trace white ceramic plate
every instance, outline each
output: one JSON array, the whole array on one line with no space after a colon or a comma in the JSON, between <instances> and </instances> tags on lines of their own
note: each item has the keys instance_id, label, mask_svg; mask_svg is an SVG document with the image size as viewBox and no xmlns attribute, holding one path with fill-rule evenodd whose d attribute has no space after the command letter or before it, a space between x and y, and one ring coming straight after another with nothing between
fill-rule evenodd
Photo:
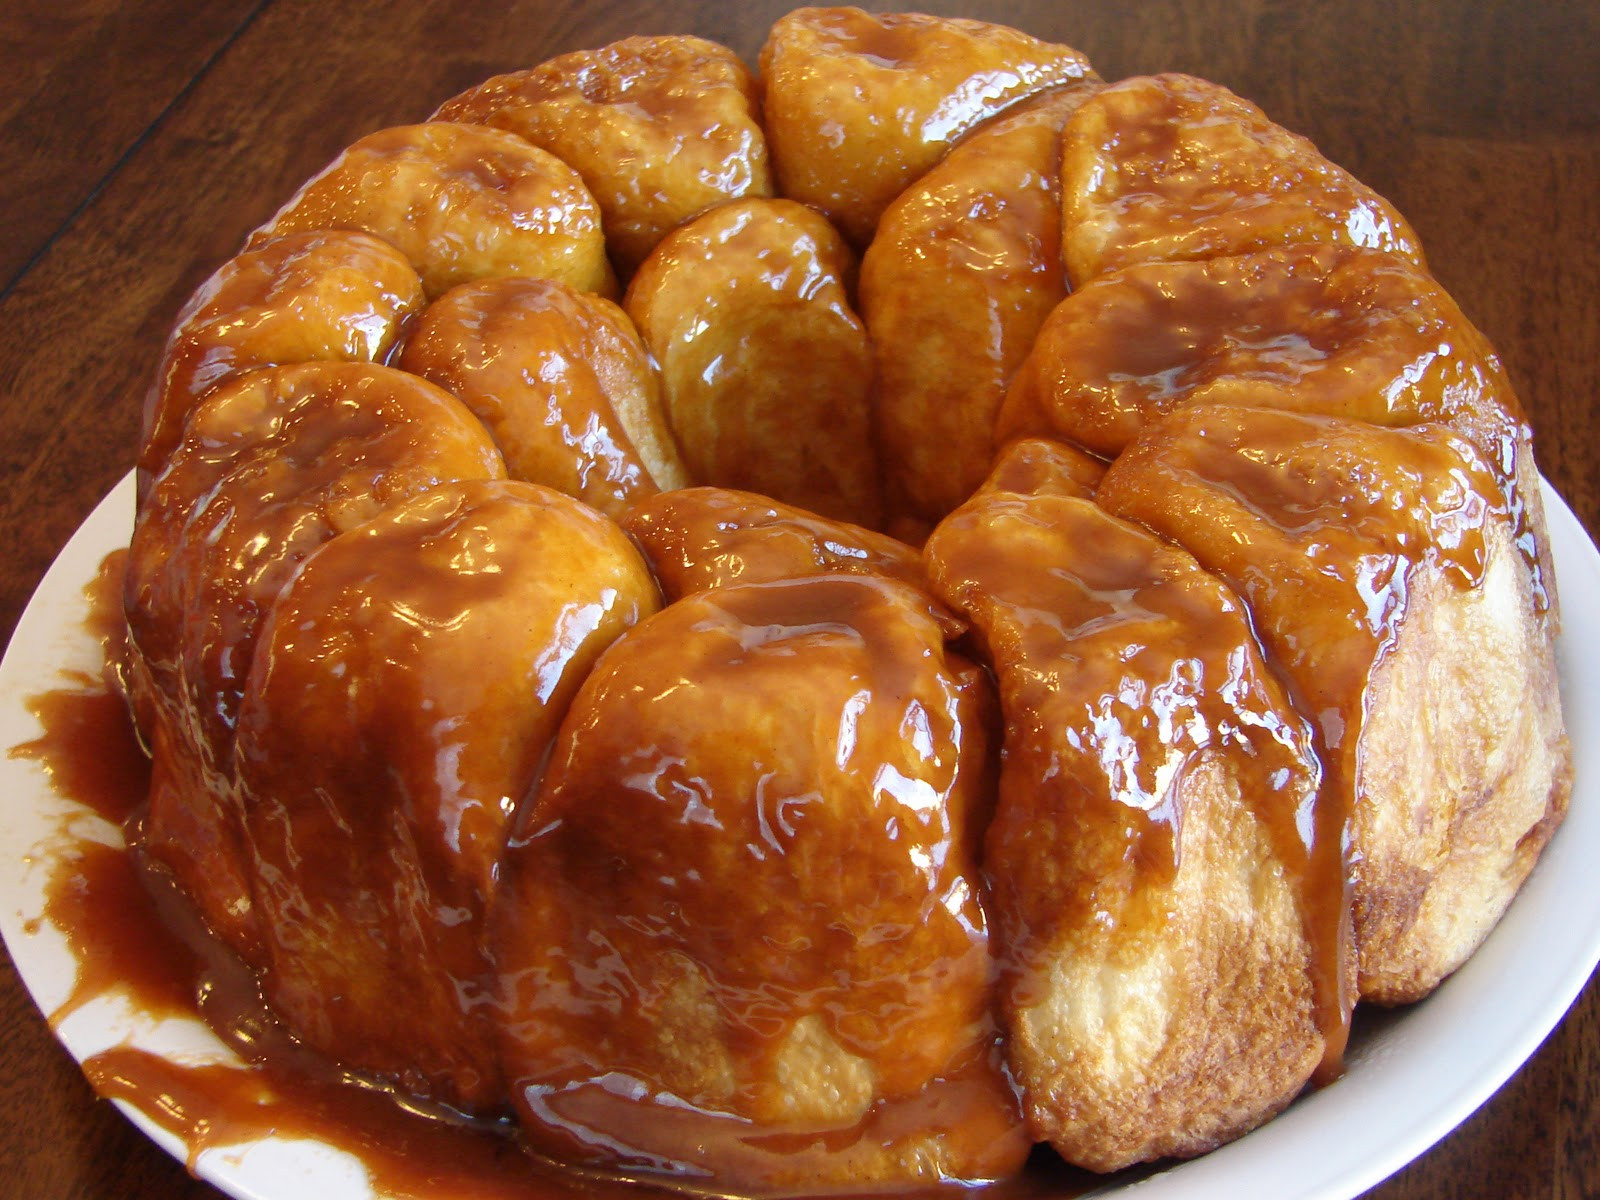
<instances>
[{"instance_id":1,"label":"white ceramic plate","mask_svg":"<svg viewBox=\"0 0 1600 1200\"><path fill-rule=\"evenodd\" d=\"M1600 904L1594 900L1593 864L1600 859L1600 685L1592 666L1600 655L1600 556L1564 503L1547 488L1546 506L1565 611L1560 651L1568 729L1575 749L1577 782L1570 815L1509 912L1473 959L1423 1004L1359 1027L1343 1080L1302 1099L1267 1126L1204 1158L1108 1190L1135 1200L1197 1200L1224 1195L1240 1200L1350 1200L1419 1155L1471 1113L1529 1057L1578 995L1600 957ZM84 591L106 553L126 543L131 525L133 486L131 475L106 497L65 548L29 604L0 666L0 751L41 734L25 698L64 685L63 671L97 676L99 648L83 630ZM45 921L27 931L42 912L53 858L71 850L58 835L77 806L57 795L43 771L31 759L0 758L0 931L27 987L44 1013L56 1010L71 993L76 965L63 937ZM327 1146L268 1139L241 1147L210 1149L199 1158L198 1174L242 1200L294 1200L309 1194L334 1200L366 1200L373 1195L361 1165ZM170 1021L156 1026L115 994L77 1010L57 1033L78 1060L129 1041L186 1062L229 1055L202 1025ZM120 835L94 815L80 812L71 827L77 836L111 839ZM134 1110L131 1117L165 1148L184 1159L187 1148Z\"/></svg>"}]
</instances>

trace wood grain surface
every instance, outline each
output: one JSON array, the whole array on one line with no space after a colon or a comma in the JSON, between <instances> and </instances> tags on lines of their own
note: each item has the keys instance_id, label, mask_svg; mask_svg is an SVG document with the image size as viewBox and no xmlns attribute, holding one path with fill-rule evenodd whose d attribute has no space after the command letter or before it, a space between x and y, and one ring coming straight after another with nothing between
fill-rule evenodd
<instances>
[{"instance_id":1,"label":"wood grain surface","mask_svg":"<svg viewBox=\"0 0 1600 1200\"><path fill-rule=\"evenodd\" d=\"M15 0L0 7L0 612L0 641L8 640L26 600L56 553L103 493L131 467L140 402L166 330L187 294L309 175L360 134L426 116L442 99L490 74L634 33L686 32L722 40L752 61L782 3L675 0L393 1L356 5L290 0ZM1106 78L1166 70L1196 72L1243 93L1394 201L1421 234L1434 272L1500 350L1536 430L1539 465L1594 537L1600 528L1600 8L1590 0L1360 0L1341 4L1274 0L1095 0L961 3L924 4L923 10L998 20L1082 49ZM1502 1091L1430 1152L1368 1195L1383 1200L1600 1196L1600 990L1592 982L1566 1020ZM6 958L0 977L0 1195L44 1199L216 1197L98 1100L49 1032ZM1566 594L1569 607L1596 599Z\"/></svg>"}]
</instances>

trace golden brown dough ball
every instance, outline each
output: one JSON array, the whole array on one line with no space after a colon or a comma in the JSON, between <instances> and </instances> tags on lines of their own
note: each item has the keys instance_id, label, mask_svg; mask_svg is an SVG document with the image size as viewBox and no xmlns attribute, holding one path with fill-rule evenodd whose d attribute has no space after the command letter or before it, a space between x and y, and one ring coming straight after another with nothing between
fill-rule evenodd
<instances>
[{"instance_id":1,"label":"golden brown dough ball","mask_svg":"<svg viewBox=\"0 0 1600 1200\"><path fill-rule=\"evenodd\" d=\"M1551 643L1507 503L1488 465L1472 443L1439 424L1392 430L1358 421L1274 410L1196 404L1148 428L1108 471L1097 495L1107 509L1180 542L1245 597L1264 645L1289 683L1297 708L1311 718L1327 776L1317 815L1318 837L1351 845L1350 882L1361 996L1389 1003L1419 999L1467 958L1508 904L1566 807L1571 781Z\"/></svg>"},{"instance_id":2,"label":"golden brown dough ball","mask_svg":"<svg viewBox=\"0 0 1600 1200\"><path fill-rule=\"evenodd\" d=\"M1336 1063L1348 1008L1343 859L1338 841L1307 844L1298 823L1316 802L1321 773L1308 729L1268 666L1239 598L1183 551L1056 485L1078 473L1070 450L1048 471L1049 447L1035 443L1028 452L1047 489L1014 492L997 479L939 524L925 548L936 593L970 618L998 681L1005 733L998 806L984 845L991 914L1002 963L1002 1007L1011 1070L1021 1089L1030 1130L1072 1162L1102 1172L1165 1156L1200 1154L1265 1121L1293 1099L1330 1048Z\"/></svg>"},{"instance_id":3,"label":"golden brown dough ball","mask_svg":"<svg viewBox=\"0 0 1600 1200\"><path fill-rule=\"evenodd\" d=\"M661 494L638 503L621 522L645 553L669 601L690 593L736 584L764 582L822 574L878 574L920 587L925 583L921 556L913 547L872 530L823 517L757 494L722 488L696 487Z\"/></svg>"},{"instance_id":4,"label":"golden brown dough ball","mask_svg":"<svg viewBox=\"0 0 1600 1200\"><path fill-rule=\"evenodd\" d=\"M1082 83L1050 90L977 128L889 206L862 261L860 309L874 346L877 375L874 414L890 507L894 514L933 523L959 504L982 481L992 457L995 419L1012 376L1026 357L1045 318L1067 292L1060 256L1059 132L1063 123L1096 85Z\"/></svg>"},{"instance_id":5,"label":"golden brown dough ball","mask_svg":"<svg viewBox=\"0 0 1600 1200\"><path fill-rule=\"evenodd\" d=\"M788 200L742 200L715 209L666 237L631 282L624 305L660 366L667 414L690 474L699 483L752 491L829 516L872 527L880 521L881 497L868 403L873 381L871 348L849 298L856 266L853 254L826 220L810 209Z\"/></svg>"},{"instance_id":6,"label":"golden brown dough ball","mask_svg":"<svg viewBox=\"0 0 1600 1200\"><path fill-rule=\"evenodd\" d=\"M1419 240L1400 214L1383 198L1322 156L1310 141L1271 122L1259 108L1217 84L1181 74L1129 78L1104 89L1077 112L1064 131L1062 160L1063 254L1073 286L1134 263L1212 258L1281 246L1335 244L1382 250L1424 265Z\"/></svg>"},{"instance_id":7,"label":"golden brown dough ball","mask_svg":"<svg viewBox=\"0 0 1600 1200\"><path fill-rule=\"evenodd\" d=\"M510 476L561 490L614 517L656 490L683 487L689 482L663 411L657 369L626 314L611 301L547 279L500 278L459 285L431 304L409 333L397 365L436 383L462 400L485 424L506 458Z\"/></svg>"},{"instance_id":8,"label":"golden brown dough ball","mask_svg":"<svg viewBox=\"0 0 1600 1200\"><path fill-rule=\"evenodd\" d=\"M630 275L666 233L717 204L747 196L771 196L773 189L765 136L759 123L759 95L748 68L730 49L704 39L680 35L628 38L600 48L561 55L527 71L497 76L444 104L436 119L492 125L513 132L560 157L578 171L600 205L610 252L624 275Z\"/></svg>"},{"instance_id":9,"label":"golden brown dough ball","mask_svg":"<svg viewBox=\"0 0 1600 1200\"><path fill-rule=\"evenodd\" d=\"M138 461L144 490L177 446L187 417L203 395L234 375L253 368L323 360L383 362L397 341L404 322L424 306L421 282L403 255L378 238L354 230L327 230L287 235L264 242L224 263L188 300L168 338L155 383L145 401Z\"/></svg>"},{"instance_id":10,"label":"golden brown dough ball","mask_svg":"<svg viewBox=\"0 0 1600 1200\"><path fill-rule=\"evenodd\" d=\"M1018 1167L1029 1146L993 1054L989 960L975 855L986 797L988 683L976 668L944 650L944 633L921 593L883 578L835 576L736 586L688 595L623 635L581 688L534 800L519 816L503 871L494 945L506 992L503 1056L513 1099L531 1142L562 1161L651 1173L673 1171L746 1193L1002 1177Z\"/></svg>"},{"instance_id":11,"label":"golden brown dough ball","mask_svg":"<svg viewBox=\"0 0 1600 1200\"><path fill-rule=\"evenodd\" d=\"M1055 495L1092 500L1106 468L1106 463L1068 444L1041 437L1030 437L1011 442L996 457L990 473L974 494L996 491L1035 495Z\"/></svg>"},{"instance_id":12,"label":"golden brown dough ball","mask_svg":"<svg viewBox=\"0 0 1600 1200\"><path fill-rule=\"evenodd\" d=\"M612 293L616 285L605 252L599 208L577 173L558 158L505 131L444 121L384 129L359 139L307 183L255 236L253 243L289 232L334 228L365 230L396 246L416 268L430 299L467 280L505 275L555 278L583 291Z\"/></svg>"},{"instance_id":13,"label":"golden brown dough ball","mask_svg":"<svg viewBox=\"0 0 1600 1200\"><path fill-rule=\"evenodd\" d=\"M935 163L956 139L989 116L1047 86L1080 80L1091 74L1086 58L1069 47L1045 43L1008 27L974 20L909 13L877 14L850 7L797 8L775 22L760 55L766 126L780 193L819 209L859 248L870 242L880 214L902 189Z\"/></svg>"},{"instance_id":14,"label":"golden brown dough ball","mask_svg":"<svg viewBox=\"0 0 1600 1200\"><path fill-rule=\"evenodd\" d=\"M123 595L130 637L130 691L141 731L154 752L151 807L144 830L147 847L177 875L215 931L248 958L258 949L257 921L243 871L231 776L234 725L262 622L281 591L317 546L394 506L450 480L504 477L504 463L480 423L457 401L428 382L389 368L365 363L319 362L247 372L207 395L189 419L188 435L158 477L134 527Z\"/></svg>"},{"instance_id":15,"label":"golden brown dough ball","mask_svg":"<svg viewBox=\"0 0 1600 1200\"><path fill-rule=\"evenodd\" d=\"M1487 458L1508 496L1542 604L1552 601L1552 571L1530 431L1504 369L1489 345L1440 286L1417 267L1388 253L1347 246L1307 245L1194 262L1144 263L1102 276L1069 295L1047 319L1028 358L1017 372L997 420L997 438L1042 433L1074 442L1108 459L1119 453L1141 428L1184 406L1200 403L1244 404L1343 416L1388 426L1444 421L1469 438Z\"/></svg>"},{"instance_id":16,"label":"golden brown dough ball","mask_svg":"<svg viewBox=\"0 0 1600 1200\"><path fill-rule=\"evenodd\" d=\"M493 1043L492 978L483 929L510 816L532 784L576 689L600 653L625 629L657 607L655 586L637 552L614 524L561 493L517 482L475 481L438 488L326 543L308 558L265 622L238 721L237 776L248 857L266 948L262 983L265 996L298 1039L350 1069L376 1072L415 1091L468 1109L499 1108L504 1094Z\"/></svg>"}]
</instances>

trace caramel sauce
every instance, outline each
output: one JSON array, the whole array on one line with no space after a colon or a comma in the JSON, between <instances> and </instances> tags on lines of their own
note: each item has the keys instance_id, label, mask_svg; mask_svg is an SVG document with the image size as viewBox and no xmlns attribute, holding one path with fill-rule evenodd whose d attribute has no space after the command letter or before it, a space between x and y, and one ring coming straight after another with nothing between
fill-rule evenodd
<instances>
[{"instance_id":1,"label":"caramel sauce","mask_svg":"<svg viewBox=\"0 0 1600 1200\"><path fill-rule=\"evenodd\" d=\"M293 1040L265 1008L253 974L211 935L165 869L122 845L107 845L75 835L68 818L48 851L60 862L47 884L44 911L32 928L46 921L63 931L81 967L70 995L49 1017L54 1025L103 994L121 993L141 1014L202 1019L239 1055L239 1062L180 1063L132 1045L116 1045L83 1061L83 1070L99 1095L124 1101L186 1144L191 1172L207 1150L238 1146L267 1137L315 1140L345 1152L359 1163L374 1194L388 1198L468 1196L485 1200L606 1200L680 1193L644 1182L559 1167L532 1154L509 1121L473 1120L349 1075ZM28 699L45 732L8 753L40 763L58 794L123 829L136 842L151 775L115 680L122 635L120 594L126 551L107 557L87 593L92 604L84 626L106 647L107 678L73 677L67 686ZM1021 1175L984 1189L995 1200L1062 1200L1151 1173L1152 1167L1112 1179L1069 1168L1048 1151L1037 1150Z\"/></svg>"},{"instance_id":2,"label":"caramel sauce","mask_svg":"<svg viewBox=\"0 0 1600 1200\"><path fill-rule=\"evenodd\" d=\"M191 1173L205 1151L268 1138L318 1140L356 1158L379 1196L469 1195L487 1200L609 1194L589 1182L572 1180L526 1154L508 1123L471 1122L445 1110L430 1112L385 1089L364 1084L295 1043L265 1008L250 972L213 940L168 876L132 851L109 849L77 864L70 887L53 889L46 911L51 922L73 931L71 941L83 964L73 998L51 1015L56 1025L74 1008L106 992L121 992L147 1016L201 1018L243 1058L244 1062L182 1063L125 1043L84 1059L83 1071L99 1095L128 1102L156 1124L184 1141ZM82 931L107 924L106 933L87 940Z\"/></svg>"},{"instance_id":3,"label":"caramel sauce","mask_svg":"<svg viewBox=\"0 0 1600 1200\"><path fill-rule=\"evenodd\" d=\"M1352 904L1351 823L1363 796L1361 747L1370 684L1402 627L1413 575L1430 564L1460 589L1476 588L1487 565L1485 522L1508 519L1508 509L1485 463L1470 441L1437 424L1395 430L1348 420L1276 410L1193 405L1146 431L1109 469L1097 497L1107 510L1183 542L1201 564L1228 582L1247 603L1263 648L1296 706L1311 721L1326 774L1308 822L1310 854L1325 867L1309 876L1308 900L1323 915L1318 974L1329 1024L1330 1052L1319 1075L1322 1082L1337 1074L1355 999L1345 914Z\"/></svg>"},{"instance_id":4,"label":"caramel sauce","mask_svg":"<svg viewBox=\"0 0 1600 1200\"><path fill-rule=\"evenodd\" d=\"M995 1179L1013 1173L1029 1148L997 1059L975 837L986 795L986 682L944 655L944 633L920 590L871 576L820 576L722 588L685 597L612 646L575 701L535 805L523 809L502 872L496 962L513 994L501 1054L532 1137L563 1157L734 1177L767 1191L879 1175L885 1162L917 1161L923 1178Z\"/></svg>"},{"instance_id":5,"label":"caramel sauce","mask_svg":"<svg viewBox=\"0 0 1600 1200\"><path fill-rule=\"evenodd\" d=\"M1136 908L1115 908L1125 889L1169 886L1177 873L1183 815L1179 785L1200 752L1232 747L1244 796L1258 798L1259 817L1272 829L1279 858L1314 889L1314 855L1300 827L1320 776L1308 735L1258 658L1252 663L1249 619L1232 598L1187 555L1107 515L1090 501L1056 491L1021 495L986 486L971 503L944 524L929 543L930 569L938 594L971 616L995 663L1005 710L1014 714L1001 781L1000 812L989 833L988 854L995 894L1011 898L1009 952L1026 960L1034 946L1049 950L1064 930L1134 920Z\"/></svg>"},{"instance_id":6,"label":"caramel sauce","mask_svg":"<svg viewBox=\"0 0 1600 1200\"><path fill-rule=\"evenodd\" d=\"M151 899L137 882L125 847L79 834L64 823L49 846L54 866L46 886L49 920L63 931L80 968L70 994L49 1016L54 1027L103 993L125 986L139 995L141 1008L154 1014L180 1014L190 1007L186 982L192 961L181 947L143 935L154 919ZM26 703L45 731L40 738L12 747L10 757L33 759L43 767L56 790L120 829L136 816L149 789L149 763L134 736L122 697L110 689L112 665L121 659L122 627L118 598L126 550L108 556L88 590L92 604L84 626L101 646L107 667L105 679L81 678L75 686L30 697ZM35 918L24 928L37 933L43 918Z\"/></svg>"}]
</instances>

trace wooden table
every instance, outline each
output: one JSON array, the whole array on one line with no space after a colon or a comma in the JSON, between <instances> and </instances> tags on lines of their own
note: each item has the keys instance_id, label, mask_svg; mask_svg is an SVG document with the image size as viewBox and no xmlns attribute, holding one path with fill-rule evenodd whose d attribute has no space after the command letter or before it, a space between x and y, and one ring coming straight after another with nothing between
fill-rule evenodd
<instances>
[{"instance_id":1,"label":"wooden table","mask_svg":"<svg viewBox=\"0 0 1600 1200\"><path fill-rule=\"evenodd\" d=\"M130 467L140 399L166 330L183 299L298 183L354 138L379 127L422 118L442 99L490 74L633 33L688 32L723 40L752 60L781 2L668 0L321 3L307 0L9 0L0 11L0 638L7 638L41 573L96 500ZM1600 530L1600 9L1589 0L1361 0L1343 5L1266 0L1076 0L1073 4L964 1L927 8L997 20L1083 48L1106 78L1171 69L1204 74L1251 98L1393 200L1420 231L1436 274L1499 348L1538 432L1539 465L1594 535ZM1600 1196L1600 989L1592 981L1568 1018L1507 1087L1433 1151L1370 1194L1383 1200ZM91 1094L72 1061L57 1047L6 959L0 981L0 1192L29 1199L214 1196Z\"/></svg>"}]
</instances>

